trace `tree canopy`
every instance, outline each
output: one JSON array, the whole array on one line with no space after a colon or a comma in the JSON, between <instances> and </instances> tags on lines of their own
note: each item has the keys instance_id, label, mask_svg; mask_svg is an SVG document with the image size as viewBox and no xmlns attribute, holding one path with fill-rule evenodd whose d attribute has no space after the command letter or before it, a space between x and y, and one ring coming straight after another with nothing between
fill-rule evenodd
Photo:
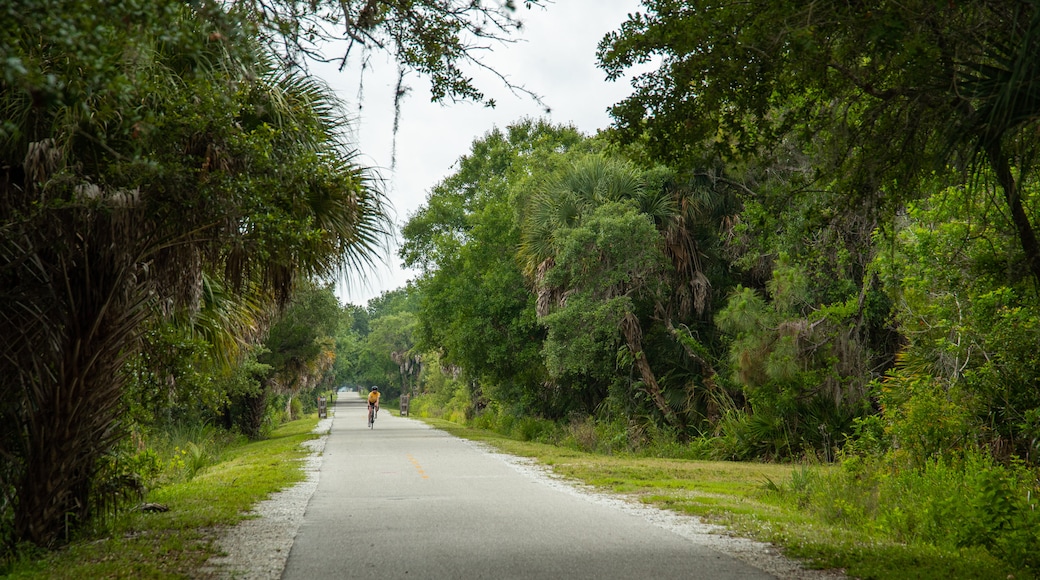
<instances>
[{"instance_id":1,"label":"tree canopy","mask_svg":"<svg viewBox=\"0 0 1040 580\"><path fill-rule=\"evenodd\" d=\"M938 171L951 183L960 181L958 170L993 180L999 187L1020 243L1024 268L1040 282L1040 251L1035 232L1036 225L1021 201L1021 180L1031 172L1037 141L1032 138L1040 113L1036 87L1040 57L1040 7L1029 1L937 2L926 0L875 5L840 2L696 2L647 0L645 9L602 40L598 53L601 67L614 79L634 64L659 58L659 67L636 78L634 94L612 108L619 135L626 140L644 139L656 156L670 162L685 163L709 149L727 157L784 155L783 141L796 138L799 147L814 159L816 189L835 179L851 207L892 215L903 201L920 196L925 182Z\"/></svg>"},{"instance_id":2,"label":"tree canopy","mask_svg":"<svg viewBox=\"0 0 1040 580\"><path fill-rule=\"evenodd\" d=\"M302 3L291 0L235 0L229 3L232 12L243 12L258 26L260 39L289 66L306 66L308 61L339 62L341 71L352 51L363 51L366 62L371 51L389 52L402 71L412 70L430 79L433 100L474 100L494 107L494 100L487 100L469 75L469 67L489 71L512 90L537 98L533 93L511 82L506 75L485 65L480 57L481 53L516 40L511 37L523 27L516 15L518 2L514 0L488 2L465 0L416 0L405 2L370 0L320 0ZM543 0L521 0L526 9L544 5Z\"/></svg>"},{"instance_id":3,"label":"tree canopy","mask_svg":"<svg viewBox=\"0 0 1040 580\"><path fill-rule=\"evenodd\" d=\"M459 169L432 189L425 206L419 209L403 227L404 242L401 252L405 265L421 266L424 272L417 284L422 296L417 339L422 348L438 352L442 364L456 366L489 393L497 393L506 406L516 405L553 413L550 396L541 388L545 372L537 354L543 332L535 322L534 305L515 257L520 238L517 216L517 200L524 196L526 184L552 171L560 162L560 153L587 148L584 136L571 127L551 125L545 122L521 121L503 130L495 129L473 143L470 153L460 160Z\"/></svg>"}]
</instances>

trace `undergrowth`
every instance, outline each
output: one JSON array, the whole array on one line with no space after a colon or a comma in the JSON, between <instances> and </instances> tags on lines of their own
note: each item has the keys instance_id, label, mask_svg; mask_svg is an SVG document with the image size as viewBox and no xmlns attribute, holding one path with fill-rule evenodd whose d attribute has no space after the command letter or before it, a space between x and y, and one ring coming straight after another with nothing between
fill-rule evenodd
<instances>
[{"instance_id":1,"label":"undergrowth","mask_svg":"<svg viewBox=\"0 0 1040 580\"><path fill-rule=\"evenodd\" d=\"M301 443L317 436L312 432L318 420L312 416L275 428L266 439L251 442L215 429L196 427L168 430L148 438L138 435L120 452L125 454L122 470L136 469L135 473L145 485L144 495L134 500L156 505L168 511L152 512L124 507L58 551L48 551L21 545L0 559L0 576L15 578L155 578L194 577L216 551L214 541L219 528L239 522L255 503L303 478L298 461L307 454Z\"/></svg>"}]
</instances>

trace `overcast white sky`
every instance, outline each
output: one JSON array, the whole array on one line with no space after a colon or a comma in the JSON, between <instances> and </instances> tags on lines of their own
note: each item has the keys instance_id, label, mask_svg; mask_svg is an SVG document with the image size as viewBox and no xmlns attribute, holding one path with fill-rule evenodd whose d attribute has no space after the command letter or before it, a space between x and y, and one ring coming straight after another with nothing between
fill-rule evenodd
<instances>
[{"instance_id":1,"label":"overcast white sky","mask_svg":"<svg viewBox=\"0 0 1040 580\"><path fill-rule=\"evenodd\" d=\"M396 166L391 172L393 144L393 97L396 80L396 64L380 56L371 57L371 69L365 72L360 111L358 107L359 63L339 73L330 67L316 70L359 117L355 138L362 155L358 161L378 169L384 179L398 229L426 200L430 189L454 171L456 161L469 152L471 143L495 127L503 127L523 118L546 118L556 123L571 123L589 135L611 124L606 109L631 93L628 79L609 84L596 66L595 50L604 33L618 29L628 13L640 10L639 0L559 0L545 8L519 9L517 14L525 24L518 43L493 48L481 61L542 97L551 112L548 116L531 98L511 94L497 78L471 71L480 90L498 102L493 110L471 103L431 104L427 80L412 73L404 82L412 89L403 102L397 137ZM395 243L387 255L387 266L353 276L336 291L341 301L361 305L385 291L403 287L417 272L402 270Z\"/></svg>"}]
</instances>

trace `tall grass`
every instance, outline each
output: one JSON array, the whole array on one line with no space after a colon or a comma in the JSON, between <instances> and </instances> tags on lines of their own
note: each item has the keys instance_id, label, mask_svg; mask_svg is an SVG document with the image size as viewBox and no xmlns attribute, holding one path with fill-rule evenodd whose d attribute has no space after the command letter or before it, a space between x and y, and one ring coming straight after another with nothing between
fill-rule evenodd
<instances>
[{"instance_id":1,"label":"tall grass","mask_svg":"<svg viewBox=\"0 0 1040 580\"><path fill-rule=\"evenodd\" d=\"M878 538L905 544L937 547L950 550L978 547L1019 570L1040 571L1040 483L1038 470L1017 462L1006 465L998 463L984 450L967 450L955 456L928 459L921 468L903 462L897 453L873 456L852 456L844 458L839 468L826 473L808 468L795 472L790 482L780 487L781 493L829 523L866 530Z\"/></svg>"},{"instance_id":2,"label":"tall grass","mask_svg":"<svg viewBox=\"0 0 1040 580\"><path fill-rule=\"evenodd\" d=\"M207 467L220 461L225 451L234 445L244 443L244 437L206 424L170 425L161 431L141 436L139 440L144 453L153 452L159 468L149 487L187 481L191 480Z\"/></svg>"}]
</instances>

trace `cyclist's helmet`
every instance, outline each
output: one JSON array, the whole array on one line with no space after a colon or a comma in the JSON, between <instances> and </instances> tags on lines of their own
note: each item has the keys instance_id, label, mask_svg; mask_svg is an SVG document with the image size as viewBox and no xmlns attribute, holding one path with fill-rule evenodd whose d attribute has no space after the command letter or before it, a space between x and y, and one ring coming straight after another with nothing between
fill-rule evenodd
<instances>
[{"instance_id":1,"label":"cyclist's helmet","mask_svg":"<svg viewBox=\"0 0 1040 580\"><path fill-rule=\"evenodd\" d=\"M373 391L377 391L379 390L377 386L373 386L371 390Z\"/></svg>"}]
</instances>

